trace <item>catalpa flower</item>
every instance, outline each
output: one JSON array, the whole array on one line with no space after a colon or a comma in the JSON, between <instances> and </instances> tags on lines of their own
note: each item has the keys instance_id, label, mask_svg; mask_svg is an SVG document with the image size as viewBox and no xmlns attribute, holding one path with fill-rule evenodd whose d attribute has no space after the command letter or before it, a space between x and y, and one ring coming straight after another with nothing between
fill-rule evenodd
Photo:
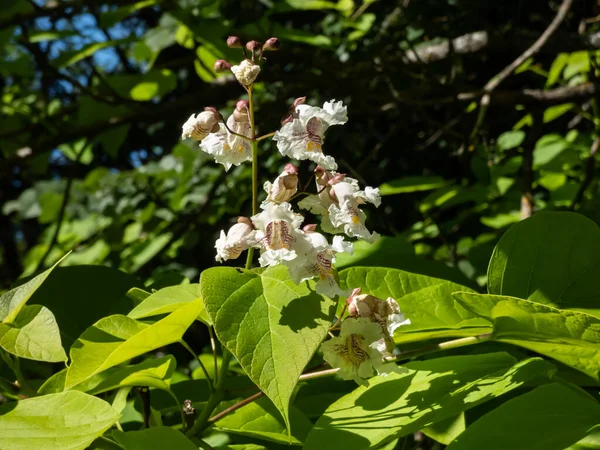
<instances>
[{"instance_id":1,"label":"catalpa flower","mask_svg":"<svg viewBox=\"0 0 600 450\"><path fill-rule=\"evenodd\" d=\"M378 349L378 343L384 338L381 327L377 323L364 319L347 318L342 324L339 336L333 338L325 342L321 346L323 357L331 366L340 369L339 374L345 379L353 379L359 384L368 385L367 380L376 374L386 374L399 369L394 363L385 363L382 354Z\"/></svg>"},{"instance_id":2,"label":"catalpa flower","mask_svg":"<svg viewBox=\"0 0 600 450\"><path fill-rule=\"evenodd\" d=\"M200 147L203 151L213 156L216 162L222 164L227 171L233 165L239 165L243 162L252 160L252 152L251 141L230 133L227 128L236 133L251 138L251 128L247 112L247 102L239 101L235 111L227 120L227 127L222 124L219 124L218 132L212 133L201 142Z\"/></svg>"},{"instance_id":3,"label":"catalpa flower","mask_svg":"<svg viewBox=\"0 0 600 450\"><path fill-rule=\"evenodd\" d=\"M349 314L354 317L358 317L369 320L380 325L384 338L380 343L382 347L391 352L395 345L393 339L395 330L401 326L411 324L410 319L406 319L395 299L388 297L385 301L379 298L369 294L361 294L361 288L356 288L347 301Z\"/></svg>"},{"instance_id":4,"label":"catalpa flower","mask_svg":"<svg viewBox=\"0 0 600 450\"><path fill-rule=\"evenodd\" d=\"M352 243L344 241L343 237L339 236L335 236L331 245L323 235L314 231L317 225L308 225L304 227L303 239L299 241L296 247L298 257L292 261L285 263L288 267L291 279L297 284L303 281L317 278L316 287L316 292L327 296L333 298L339 295L347 295L339 286L334 276L332 266L335 260L335 254L343 252L353 253Z\"/></svg>"},{"instance_id":5,"label":"catalpa flower","mask_svg":"<svg viewBox=\"0 0 600 450\"><path fill-rule=\"evenodd\" d=\"M220 234L220 238L216 241L215 246L217 250L216 261L221 262L231 259L235 259L239 257L243 251L248 249L256 244L255 233L251 221L246 217L239 217L238 222L229 229L227 233L222 230Z\"/></svg>"},{"instance_id":6,"label":"catalpa flower","mask_svg":"<svg viewBox=\"0 0 600 450\"><path fill-rule=\"evenodd\" d=\"M285 202L280 204L272 203L265 203L260 207L264 210L251 218L254 225L257 230L256 238L263 250L259 259L261 266L269 266L292 260L298 256L294 246L303 238L299 227L304 219L302 215L294 213L290 204Z\"/></svg>"},{"instance_id":7,"label":"catalpa flower","mask_svg":"<svg viewBox=\"0 0 600 450\"><path fill-rule=\"evenodd\" d=\"M201 141L207 137L210 133L218 131L219 127L218 123L220 118L215 112L210 109L208 109L198 114L192 114L182 127L182 139L191 138L197 141Z\"/></svg>"},{"instance_id":8,"label":"catalpa flower","mask_svg":"<svg viewBox=\"0 0 600 450\"><path fill-rule=\"evenodd\" d=\"M337 165L333 157L324 155L322 149L322 144L325 131L332 125L343 124L347 122L347 109L342 102L333 100L325 103L322 108L301 104L296 105L290 116L291 120L284 124L272 139L277 142L277 147L282 155L299 160L304 160L308 159L315 162L325 168L331 170L337 169Z\"/></svg>"},{"instance_id":9,"label":"catalpa flower","mask_svg":"<svg viewBox=\"0 0 600 450\"><path fill-rule=\"evenodd\" d=\"M267 194L266 202L271 202L278 203L287 202L296 194L298 187L298 168L292 164L287 164L281 174L275 179L273 183L265 182L263 187Z\"/></svg>"}]
</instances>

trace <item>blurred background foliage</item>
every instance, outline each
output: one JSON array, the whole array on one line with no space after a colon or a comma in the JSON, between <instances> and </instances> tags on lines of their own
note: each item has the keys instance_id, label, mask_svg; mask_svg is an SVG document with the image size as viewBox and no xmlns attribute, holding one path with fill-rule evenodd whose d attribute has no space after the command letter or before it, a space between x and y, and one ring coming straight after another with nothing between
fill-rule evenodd
<instances>
[{"instance_id":1,"label":"blurred background foliage","mask_svg":"<svg viewBox=\"0 0 600 450\"><path fill-rule=\"evenodd\" d=\"M231 76L217 76L212 67L216 58L239 62L240 54L224 45L228 34L262 41L274 35L282 41L282 51L269 53L256 86L260 132L274 132L294 97L306 96L312 105L334 98L348 103L349 124L330 129L324 149L338 160L341 171L382 190L383 206L369 211L369 225L386 237L375 246L359 245L355 256L339 258L340 267L358 263L395 267L450 279L474 286L484 286L488 259L500 235L513 223L539 210L575 210L600 221L600 185L594 175L600 123L597 101L600 91L600 5L596 0L574 1L562 22L534 56L526 59L491 92L489 108L482 115L480 103L484 86L535 42L557 15L561 1L376 0L3 0L0 12L0 90L0 289L51 265L71 249L75 249L64 265L97 264L121 269L155 287L196 280L200 271L215 264L213 247L218 231L231 225L237 215L250 213L250 165L224 171L190 143L180 141L181 125L192 114L211 104L227 115L244 92ZM285 163L269 140L261 142L262 179L273 178ZM301 177L308 181L309 171L303 164Z\"/></svg>"}]
</instances>

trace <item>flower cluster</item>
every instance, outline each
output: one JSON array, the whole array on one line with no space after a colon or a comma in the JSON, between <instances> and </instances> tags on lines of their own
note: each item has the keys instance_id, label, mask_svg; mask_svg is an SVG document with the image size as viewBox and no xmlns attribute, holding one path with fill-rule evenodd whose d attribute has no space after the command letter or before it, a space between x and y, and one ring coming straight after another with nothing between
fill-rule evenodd
<instances>
[{"instance_id":1,"label":"flower cluster","mask_svg":"<svg viewBox=\"0 0 600 450\"><path fill-rule=\"evenodd\" d=\"M262 44L256 41L244 42L234 36L227 39L228 47L242 49L245 58L235 66L224 60L215 62L215 72L232 74L248 94L248 100L238 101L232 114L225 120L217 110L210 107L198 114L193 114L183 126L182 138L190 138L198 142L201 150L210 155L227 170L231 167L256 158L258 141L272 136L281 155L297 161L310 161L316 165L313 171L316 189L313 193L305 192L310 182L300 189L298 166L289 162L275 179L264 183L265 200L259 205L253 194L253 217L241 217L227 232L222 231L215 245L217 262L238 258L246 250L259 249L258 261L262 267L281 265L287 266L291 280L297 283L315 279L315 291L331 298L349 295L337 284L333 268L337 254L343 252L353 253L353 245L345 238L356 238L371 242L379 238L378 234L366 228L366 216L361 207L367 203L379 206L381 201L378 189L370 187L362 189L357 180L337 172L338 166L333 156L325 154L323 147L326 132L330 126L345 124L348 120L347 107L340 101L330 100L321 107L307 105L305 97L297 98L292 104L278 131L257 138L253 110L253 85L260 73L264 52L279 50L279 41L274 37ZM342 376L361 382L375 373L385 373L397 367L385 361L393 349L393 333L396 328L407 323L394 299L382 300L355 290L348 299L349 317L342 323L339 335L322 344L325 358L333 367L340 367ZM301 196L298 207L319 217L321 224L304 224L305 217L294 210L293 201ZM257 176L253 171L253 193L257 191ZM250 253L247 266L253 261Z\"/></svg>"},{"instance_id":2,"label":"flower cluster","mask_svg":"<svg viewBox=\"0 0 600 450\"><path fill-rule=\"evenodd\" d=\"M394 346L393 336L396 329L401 326L410 324L410 320L404 318L396 301L391 297L383 300L368 294L360 294L361 290L357 288L353 292L347 301L349 315L342 323L339 335L323 343L321 347L325 360L333 367L340 368L339 374L345 379L353 379L359 384L367 385L367 380L376 373L382 375L399 370L398 366L392 362L385 362L391 357Z\"/></svg>"}]
</instances>

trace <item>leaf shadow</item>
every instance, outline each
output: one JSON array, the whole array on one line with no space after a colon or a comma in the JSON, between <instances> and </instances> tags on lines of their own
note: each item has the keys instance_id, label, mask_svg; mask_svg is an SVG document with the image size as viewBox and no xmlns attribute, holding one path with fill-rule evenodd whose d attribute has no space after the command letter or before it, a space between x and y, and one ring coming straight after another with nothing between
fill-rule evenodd
<instances>
[{"instance_id":1,"label":"leaf shadow","mask_svg":"<svg viewBox=\"0 0 600 450\"><path fill-rule=\"evenodd\" d=\"M331 302L329 310L329 314L324 314L322 306L322 302L327 300L312 290L307 294L301 297L296 298L286 305L281 310L281 316L279 324L285 326L289 326L292 331L297 332L305 328L314 329L320 326L318 319L330 322L335 311L335 303Z\"/></svg>"}]
</instances>

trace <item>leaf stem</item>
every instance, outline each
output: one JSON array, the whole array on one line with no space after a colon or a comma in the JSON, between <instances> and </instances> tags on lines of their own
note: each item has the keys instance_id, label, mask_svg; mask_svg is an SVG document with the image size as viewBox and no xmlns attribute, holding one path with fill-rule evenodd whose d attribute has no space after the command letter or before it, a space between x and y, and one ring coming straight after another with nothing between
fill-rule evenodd
<instances>
[{"instance_id":1,"label":"leaf stem","mask_svg":"<svg viewBox=\"0 0 600 450\"><path fill-rule=\"evenodd\" d=\"M185 341L181 340L180 341L181 345L194 357L194 359L198 361L199 365L205 376L207 380L210 392L214 392L214 385L211 377L208 371L199 357ZM216 370L216 364L215 366L215 372Z\"/></svg>"},{"instance_id":2,"label":"leaf stem","mask_svg":"<svg viewBox=\"0 0 600 450\"><path fill-rule=\"evenodd\" d=\"M255 394L237 403L215 415L208 420L209 423L213 423L216 422L227 415L244 406L256 400L265 395L261 390Z\"/></svg>"}]
</instances>

